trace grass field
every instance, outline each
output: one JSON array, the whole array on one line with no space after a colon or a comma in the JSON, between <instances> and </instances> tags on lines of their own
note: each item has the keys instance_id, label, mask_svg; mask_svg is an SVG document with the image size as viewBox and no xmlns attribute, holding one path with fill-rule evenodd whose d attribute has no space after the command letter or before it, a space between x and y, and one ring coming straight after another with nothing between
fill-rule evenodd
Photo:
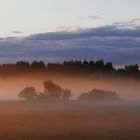
<instances>
[{"instance_id":1,"label":"grass field","mask_svg":"<svg viewBox=\"0 0 140 140\"><path fill-rule=\"evenodd\" d=\"M126 104L120 105L117 104L113 105L109 105L101 104L103 105L91 104L89 105L85 103L83 104L77 102L71 103L36 103L18 102L0 102L0 140L140 140L140 105L130 105Z\"/></svg>"}]
</instances>

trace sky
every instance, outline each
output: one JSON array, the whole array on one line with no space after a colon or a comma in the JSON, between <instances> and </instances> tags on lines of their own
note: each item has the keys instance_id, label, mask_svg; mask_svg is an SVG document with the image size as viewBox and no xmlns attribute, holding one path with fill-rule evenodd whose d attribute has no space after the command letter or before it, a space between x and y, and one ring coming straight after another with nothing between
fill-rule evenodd
<instances>
[{"instance_id":1,"label":"sky","mask_svg":"<svg viewBox=\"0 0 140 140\"><path fill-rule=\"evenodd\" d=\"M140 57L140 10L139 6L140 4L140 0L0 0L0 46L0 62L14 62L20 60L27 60L32 61L35 59L39 60L52 61L60 61L74 59L82 60L87 59L104 59L107 61L111 61L118 65L139 63Z\"/></svg>"},{"instance_id":2,"label":"sky","mask_svg":"<svg viewBox=\"0 0 140 140\"><path fill-rule=\"evenodd\" d=\"M36 33L45 32L49 32L53 31L62 30L65 28L69 30L74 30L78 28L88 28L95 27L103 25L111 24L117 22L126 22L133 19L140 18L140 8L139 10L140 1L138 0L0 0L0 16L1 20L0 25L0 36L3 37L10 36L14 36L20 33L22 34L20 35L28 35Z\"/></svg>"}]
</instances>

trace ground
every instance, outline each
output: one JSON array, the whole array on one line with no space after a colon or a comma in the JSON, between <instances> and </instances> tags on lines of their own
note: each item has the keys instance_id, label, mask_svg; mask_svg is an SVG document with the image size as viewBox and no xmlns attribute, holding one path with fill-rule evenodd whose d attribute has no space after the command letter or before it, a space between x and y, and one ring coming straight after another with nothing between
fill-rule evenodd
<instances>
[{"instance_id":1,"label":"ground","mask_svg":"<svg viewBox=\"0 0 140 140\"><path fill-rule=\"evenodd\" d=\"M139 132L140 128L140 105L136 104L112 104L114 105L106 104L92 104L75 102L67 103L32 103L26 102L9 101L5 102L0 102L0 139L3 140L140 140L140 134Z\"/></svg>"}]
</instances>

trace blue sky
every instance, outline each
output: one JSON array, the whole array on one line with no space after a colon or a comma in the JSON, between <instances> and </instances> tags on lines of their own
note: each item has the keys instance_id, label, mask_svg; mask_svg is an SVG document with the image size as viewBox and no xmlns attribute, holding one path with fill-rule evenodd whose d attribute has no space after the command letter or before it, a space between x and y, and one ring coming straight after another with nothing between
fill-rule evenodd
<instances>
[{"instance_id":1,"label":"blue sky","mask_svg":"<svg viewBox=\"0 0 140 140\"><path fill-rule=\"evenodd\" d=\"M138 0L0 0L0 16L1 20L0 25L0 35L1 37L21 35L26 35L43 32L48 32L60 30L75 30L78 28L90 28L99 26L104 25L109 25L116 22L126 22L133 19L140 18L140 7L139 9L140 1ZM13 32L17 30L19 32Z\"/></svg>"},{"instance_id":2,"label":"blue sky","mask_svg":"<svg viewBox=\"0 0 140 140\"><path fill-rule=\"evenodd\" d=\"M118 66L126 64L140 64L140 7L140 0L0 0L0 46L0 63L11 62L15 62L21 60L33 61L36 60L43 60L46 62L57 62L74 59L75 60L94 60L103 59L106 61L110 61Z\"/></svg>"}]
</instances>

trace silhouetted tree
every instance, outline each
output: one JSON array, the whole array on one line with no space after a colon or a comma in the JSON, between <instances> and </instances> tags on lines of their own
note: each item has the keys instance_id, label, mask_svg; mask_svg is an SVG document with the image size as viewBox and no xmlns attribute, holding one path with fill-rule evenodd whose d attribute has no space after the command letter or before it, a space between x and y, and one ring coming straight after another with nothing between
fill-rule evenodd
<instances>
[{"instance_id":1,"label":"silhouetted tree","mask_svg":"<svg viewBox=\"0 0 140 140\"><path fill-rule=\"evenodd\" d=\"M133 65L125 66L125 68L114 68L111 62L104 63L104 61L102 60L95 61L95 62L91 60L92 61L77 61L71 60L69 61L65 61L62 63L48 63L47 65L42 61L39 62L35 61L30 64L29 62L24 61L20 61L15 64L11 63L12 64L0 64L0 75L3 76L13 76L21 74L32 73L37 73L39 72L45 74L44 72L48 73L59 74L68 74L80 76L83 75L88 75L90 76L94 74L100 74L104 77L107 71L107 74L114 74L114 76L118 75L123 76L130 76L140 78L140 70L138 65Z\"/></svg>"},{"instance_id":2,"label":"silhouetted tree","mask_svg":"<svg viewBox=\"0 0 140 140\"><path fill-rule=\"evenodd\" d=\"M127 73L134 74L138 74L140 72L139 67L137 64L135 65L125 66L125 70Z\"/></svg>"},{"instance_id":3,"label":"silhouetted tree","mask_svg":"<svg viewBox=\"0 0 140 140\"><path fill-rule=\"evenodd\" d=\"M83 64L84 68L87 68L89 65L88 61L83 61Z\"/></svg>"},{"instance_id":4,"label":"silhouetted tree","mask_svg":"<svg viewBox=\"0 0 140 140\"><path fill-rule=\"evenodd\" d=\"M62 94L62 88L59 86L55 84L51 81L46 81L42 84L44 84L44 94L49 98L47 99L58 100L61 98Z\"/></svg>"},{"instance_id":5,"label":"silhouetted tree","mask_svg":"<svg viewBox=\"0 0 140 140\"><path fill-rule=\"evenodd\" d=\"M48 71L46 72L53 73L57 73L61 72L64 66L58 63L48 63L47 66L46 70Z\"/></svg>"},{"instance_id":6,"label":"silhouetted tree","mask_svg":"<svg viewBox=\"0 0 140 140\"><path fill-rule=\"evenodd\" d=\"M44 92L39 94L38 97L38 99L47 100L55 100L53 101L62 100L69 100L72 95L70 90L61 88L61 87L57 85L51 81L46 81L43 83L44 87Z\"/></svg>"},{"instance_id":7,"label":"silhouetted tree","mask_svg":"<svg viewBox=\"0 0 140 140\"><path fill-rule=\"evenodd\" d=\"M85 93L81 94L78 98L80 100L87 100L102 101L119 101L122 99L114 92L108 91L97 89L93 89L92 91Z\"/></svg>"},{"instance_id":8,"label":"silhouetted tree","mask_svg":"<svg viewBox=\"0 0 140 140\"><path fill-rule=\"evenodd\" d=\"M37 97L37 93L34 87L27 87L25 88L20 92L18 96L21 98L23 98L27 100L35 100Z\"/></svg>"},{"instance_id":9,"label":"silhouetted tree","mask_svg":"<svg viewBox=\"0 0 140 140\"><path fill-rule=\"evenodd\" d=\"M110 72L114 70L113 66L111 62L107 62L105 66L106 67L106 71Z\"/></svg>"},{"instance_id":10,"label":"silhouetted tree","mask_svg":"<svg viewBox=\"0 0 140 140\"><path fill-rule=\"evenodd\" d=\"M44 71L46 70L46 66L43 61L37 62L38 61L33 61L35 62L32 62L31 66L31 70L34 71L39 71L37 72Z\"/></svg>"},{"instance_id":11,"label":"silhouetted tree","mask_svg":"<svg viewBox=\"0 0 140 140\"><path fill-rule=\"evenodd\" d=\"M72 96L71 91L67 89L64 89L62 90L63 94L62 96L63 100L69 100Z\"/></svg>"},{"instance_id":12,"label":"silhouetted tree","mask_svg":"<svg viewBox=\"0 0 140 140\"><path fill-rule=\"evenodd\" d=\"M95 66L95 62L94 61L90 61L89 64L90 68L94 68Z\"/></svg>"},{"instance_id":13,"label":"silhouetted tree","mask_svg":"<svg viewBox=\"0 0 140 140\"><path fill-rule=\"evenodd\" d=\"M105 70L105 65L103 60L98 60L100 61L96 61L96 67L95 68L97 72L104 72Z\"/></svg>"},{"instance_id":14,"label":"silhouetted tree","mask_svg":"<svg viewBox=\"0 0 140 140\"><path fill-rule=\"evenodd\" d=\"M18 72L20 73L23 72L21 73L25 72L29 72L30 70L30 66L29 62L24 61L20 61L16 63L14 67L15 67L15 72L18 73Z\"/></svg>"}]
</instances>

